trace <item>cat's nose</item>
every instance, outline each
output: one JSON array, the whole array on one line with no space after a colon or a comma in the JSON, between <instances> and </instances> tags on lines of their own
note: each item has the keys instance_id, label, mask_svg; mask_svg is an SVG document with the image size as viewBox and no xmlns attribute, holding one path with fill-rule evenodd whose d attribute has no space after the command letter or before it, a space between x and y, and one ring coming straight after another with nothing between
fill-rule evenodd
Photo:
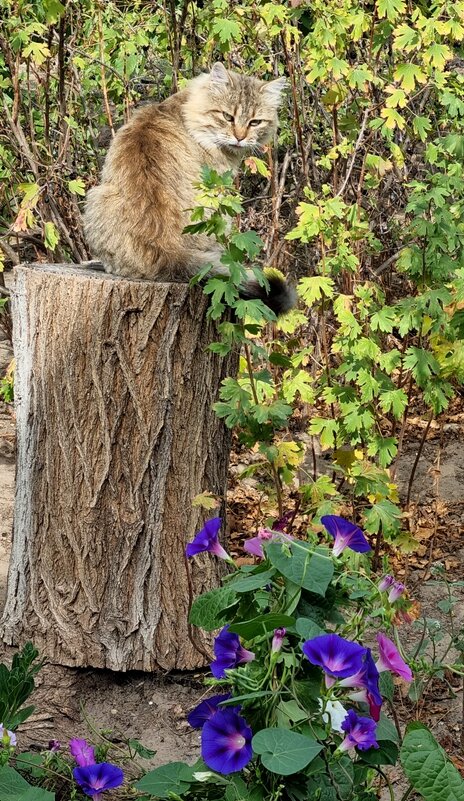
<instances>
[{"instance_id":1,"label":"cat's nose","mask_svg":"<svg viewBox=\"0 0 464 801\"><path fill-rule=\"evenodd\" d=\"M246 138L246 135L247 131L245 130L236 129L234 132L236 138L238 143L242 141Z\"/></svg>"}]
</instances>

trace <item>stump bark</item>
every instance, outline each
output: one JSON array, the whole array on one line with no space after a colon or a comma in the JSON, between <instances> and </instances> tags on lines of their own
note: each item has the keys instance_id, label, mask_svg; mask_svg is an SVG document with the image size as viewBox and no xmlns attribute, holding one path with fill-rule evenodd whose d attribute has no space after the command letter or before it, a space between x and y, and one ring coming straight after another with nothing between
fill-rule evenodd
<instances>
[{"instance_id":1,"label":"stump bark","mask_svg":"<svg viewBox=\"0 0 464 801\"><path fill-rule=\"evenodd\" d=\"M236 354L224 359L207 350L208 344L218 338L216 324L206 318L208 302L200 289L181 284L132 281L63 265L47 266L17 266L13 296L14 344L17 366L15 383L18 453L13 542L7 592L0 633L6 643L18 645L29 639L52 661L71 666L89 666L119 670L191 669L205 663L203 635L195 630L193 646L187 623L189 596L217 586L222 565L208 554L194 560L189 581L184 558L185 545L202 525L205 513L191 505L195 496L207 490L224 499L230 446L229 433L211 409L223 377L236 371Z\"/></svg>"}]
</instances>

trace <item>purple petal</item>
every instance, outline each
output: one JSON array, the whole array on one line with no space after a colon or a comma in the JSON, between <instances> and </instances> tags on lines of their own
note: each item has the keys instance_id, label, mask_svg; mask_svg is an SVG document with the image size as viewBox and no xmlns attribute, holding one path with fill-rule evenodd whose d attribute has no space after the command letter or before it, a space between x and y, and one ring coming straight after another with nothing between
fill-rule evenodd
<instances>
[{"instance_id":1,"label":"purple petal","mask_svg":"<svg viewBox=\"0 0 464 801\"><path fill-rule=\"evenodd\" d=\"M211 552L212 550L218 542L218 535L222 522L222 518L213 518L206 522L203 528L195 537L193 541L186 546L186 554L188 558L202 552L207 551Z\"/></svg>"},{"instance_id":2,"label":"purple petal","mask_svg":"<svg viewBox=\"0 0 464 801\"><path fill-rule=\"evenodd\" d=\"M252 750L251 746L252 730L241 716L231 709L218 710L215 715L204 724L202 731L201 752L204 762L213 770L225 775L241 770L252 758Z\"/></svg>"},{"instance_id":3,"label":"purple petal","mask_svg":"<svg viewBox=\"0 0 464 801\"><path fill-rule=\"evenodd\" d=\"M248 553L262 559L264 558L264 551L262 545L262 539L258 537L254 537L247 540L243 543L243 549Z\"/></svg>"},{"instance_id":4,"label":"purple petal","mask_svg":"<svg viewBox=\"0 0 464 801\"><path fill-rule=\"evenodd\" d=\"M388 597L389 602L392 603L396 602L403 594L405 590L405 585L399 582L394 582L390 590Z\"/></svg>"},{"instance_id":5,"label":"purple petal","mask_svg":"<svg viewBox=\"0 0 464 801\"><path fill-rule=\"evenodd\" d=\"M190 712L187 718L190 725L194 728L202 728L205 722L211 718L218 710L218 705L223 701L227 700L231 697L231 693L213 696L203 701Z\"/></svg>"},{"instance_id":6,"label":"purple petal","mask_svg":"<svg viewBox=\"0 0 464 801\"><path fill-rule=\"evenodd\" d=\"M225 678L225 669L231 669L236 667L240 664L251 661L255 658L254 654L243 647L237 634L229 632L229 627L227 624L221 631L214 640L214 652L216 659L211 663L210 668L213 674L217 678Z\"/></svg>"},{"instance_id":7,"label":"purple petal","mask_svg":"<svg viewBox=\"0 0 464 801\"><path fill-rule=\"evenodd\" d=\"M363 689L359 692L350 694L349 697L353 700L362 702L368 704L372 718L377 722L380 717L380 711L383 701L379 688L379 673L372 657L370 649L366 649L366 657L362 669L356 674L341 680L340 685L344 687L359 687Z\"/></svg>"},{"instance_id":8,"label":"purple petal","mask_svg":"<svg viewBox=\"0 0 464 801\"><path fill-rule=\"evenodd\" d=\"M388 637L379 631L376 636L379 647L380 657L376 664L378 671L381 672L388 670L398 675L409 683L413 680L413 675L411 670L401 657L398 650L393 642Z\"/></svg>"},{"instance_id":9,"label":"purple petal","mask_svg":"<svg viewBox=\"0 0 464 801\"><path fill-rule=\"evenodd\" d=\"M391 587L394 583L394 577L388 574L381 579L381 580L378 585L379 590L382 592L386 591L386 590L391 588Z\"/></svg>"},{"instance_id":10,"label":"purple petal","mask_svg":"<svg viewBox=\"0 0 464 801\"><path fill-rule=\"evenodd\" d=\"M360 528L344 518L334 515L326 515L320 519L328 532L335 540L333 551L335 556L339 556L342 551L347 547L359 553L364 553L372 549Z\"/></svg>"},{"instance_id":11,"label":"purple petal","mask_svg":"<svg viewBox=\"0 0 464 801\"><path fill-rule=\"evenodd\" d=\"M274 629L274 635L272 640L271 649L271 653L278 653L281 649L284 638L286 634L286 629L284 628Z\"/></svg>"},{"instance_id":12,"label":"purple petal","mask_svg":"<svg viewBox=\"0 0 464 801\"><path fill-rule=\"evenodd\" d=\"M356 674L361 670L366 653L366 649L356 643L344 639L336 634L325 634L308 640L301 646L305 655L312 664L322 667L324 671L333 676L344 678Z\"/></svg>"},{"instance_id":13,"label":"purple petal","mask_svg":"<svg viewBox=\"0 0 464 801\"><path fill-rule=\"evenodd\" d=\"M73 775L75 780L86 794L90 796L96 796L106 790L119 787L123 782L124 777L123 772L120 768L109 763L97 763L99 764L88 765L84 767L78 767L73 770Z\"/></svg>"},{"instance_id":14,"label":"purple petal","mask_svg":"<svg viewBox=\"0 0 464 801\"><path fill-rule=\"evenodd\" d=\"M373 747L378 748L379 746L375 738L376 727L376 723L369 718L358 716L354 710L350 710L347 716L341 725L342 729L346 732L346 736L339 748L340 751L345 751L356 747L360 750L364 751Z\"/></svg>"},{"instance_id":15,"label":"purple petal","mask_svg":"<svg viewBox=\"0 0 464 801\"><path fill-rule=\"evenodd\" d=\"M75 761L78 766L83 767L95 764L95 759L94 748L88 744L85 739L74 738L69 741L69 750Z\"/></svg>"}]
</instances>

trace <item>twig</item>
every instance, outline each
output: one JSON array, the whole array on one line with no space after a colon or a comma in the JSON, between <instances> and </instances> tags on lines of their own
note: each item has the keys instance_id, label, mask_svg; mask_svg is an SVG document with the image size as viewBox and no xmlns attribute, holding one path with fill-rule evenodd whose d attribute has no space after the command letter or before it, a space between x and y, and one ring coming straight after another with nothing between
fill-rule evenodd
<instances>
[{"instance_id":1,"label":"twig","mask_svg":"<svg viewBox=\"0 0 464 801\"><path fill-rule=\"evenodd\" d=\"M337 197L342 195L345 190L351 175L352 170L353 170L357 154L364 136L364 133L370 111L370 108L367 108L364 113L363 118L358 136L355 144L354 151L343 182L341 186L337 192L335 196Z\"/></svg>"},{"instance_id":2,"label":"twig","mask_svg":"<svg viewBox=\"0 0 464 801\"><path fill-rule=\"evenodd\" d=\"M434 416L433 411L430 411L429 419L423 433L416 456L411 472L408 484L407 496L406 501L406 509L410 508L409 507L410 497L413 483L418 463L421 456L430 427L432 421Z\"/></svg>"},{"instance_id":3,"label":"twig","mask_svg":"<svg viewBox=\"0 0 464 801\"><path fill-rule=\"evenodd\" d=\"M106 81L106 66L104 60L104 44L102 22L102 10L101 5L98 5L97 9L97 27L99 43L99 51L101 62L101 70L102 90L106 114L108 119L108 123L110 128L112 137L114 138L115 134L108 96Z\"/></svg>"}]
</instances>

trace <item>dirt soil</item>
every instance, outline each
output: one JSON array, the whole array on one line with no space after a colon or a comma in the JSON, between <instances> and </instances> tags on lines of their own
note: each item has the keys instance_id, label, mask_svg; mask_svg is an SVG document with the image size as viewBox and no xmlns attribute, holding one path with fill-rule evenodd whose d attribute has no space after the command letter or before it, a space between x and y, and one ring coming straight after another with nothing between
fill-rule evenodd
<instances>
[{"instance_id":1,"label":"dirt soil","mask_svg":"<svg viewBox=\"0 0 464 801\"><path fill-rule=\"evenodd\" d=\"M111 738L135 737L157 754L149 763L157 765L173 760L195 761L199 754L199 733L191 730L186 721L186 713L205 695L201 672L169 675L122 674L106 671L71 669L49 664L39 674L33 699L37 713L20 728L19 736L22 748L46 746L52 737L65 743L72 736L92 736L92 731L111 730ZM397 575L403 577L413 597L420 601L422 614L437 620L445 633L444 648L448 641L448 621L436 606L444 598L443 587L436 585L431 577L431 568L438 560L444 564L450 580L462 579L464 560L464 512L463 491L464 469L464 415L458 403L445 424L430 429L411 489L410 514L411 533L415 541L415 554L395 562ZM431 727L441 743L453 756L461 769L459 742L462 731L462 683L447 674L446 681L434 681L419 708L421 719ZM12 407L0 403L0 609L4 602L13 516L14 470L14 420ZM257 498L262 500L262 493L253 479L238 483L235 478L240 471L240 455L235 454L231 468L230 517L232 524L232 550L237 547L238 537L255 511ZM405 499L412 468L424 427L423 419L412 419L407 434L408 439L397 473L401 495ZM418 709L404 699L397 706L398 716L404 724L416 716ZM421 634L412 627L403 627L404 642L411 653ZM464 626L464 589L457 587L454 594L462 601L457 606L456 626ZM5 341L0 341L0 376L13 356ZM0 646L0 659L9 661L13 650ZM325 470L324 460L318 455L318 469ZM402 793L400 782L396 792Z\"/></svg>"}]
</instances>

